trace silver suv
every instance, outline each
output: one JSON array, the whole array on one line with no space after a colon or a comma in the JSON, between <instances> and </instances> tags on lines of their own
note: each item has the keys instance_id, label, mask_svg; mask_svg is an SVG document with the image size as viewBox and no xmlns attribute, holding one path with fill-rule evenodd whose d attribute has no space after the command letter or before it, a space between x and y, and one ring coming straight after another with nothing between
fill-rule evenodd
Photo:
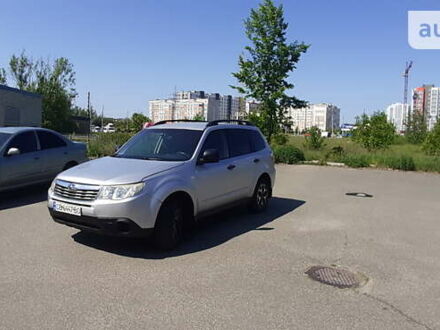
<instances>
[{"instance_id":1,"label":"silver suv","mask_svg":"<svg viewBox=\"0 0 440 330\"><path fill-rule=\"evenodd\" d=\"M57 222L86 231L121 236L143 236L152 233L154 243L161 249L172 249L181 241L184 228L192 224L205 215L245 201L253 211L265 211L272 193L275 177L275 171L272 152L258 128L246 121L218 121L204 122L182 121L163 121L143 130L121 147L114 155L87 162L59 174L53 182L49 190L48 207L52 217Z\"/></svg>"}]
</instances>

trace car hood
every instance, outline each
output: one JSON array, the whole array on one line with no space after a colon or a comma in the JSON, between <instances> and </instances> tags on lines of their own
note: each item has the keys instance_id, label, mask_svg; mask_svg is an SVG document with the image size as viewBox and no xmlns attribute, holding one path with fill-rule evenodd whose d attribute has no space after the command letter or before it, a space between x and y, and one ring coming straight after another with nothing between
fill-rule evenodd
<instances>
[{"instance_id":1,"label":"car hood","mask_svg":"<svg viewBox=\"0 0 440 330\"><path fill-rule=\"evenodd\" d=\"M126 184L140 182L145 178L150 176L182 165L184 162L175 162L133 159L109 157L102 158L86 162L81 164L61 173L57 178L63 180L80 183L89 184L105 185L118 184Z\"/></svg>"}]
</instances>

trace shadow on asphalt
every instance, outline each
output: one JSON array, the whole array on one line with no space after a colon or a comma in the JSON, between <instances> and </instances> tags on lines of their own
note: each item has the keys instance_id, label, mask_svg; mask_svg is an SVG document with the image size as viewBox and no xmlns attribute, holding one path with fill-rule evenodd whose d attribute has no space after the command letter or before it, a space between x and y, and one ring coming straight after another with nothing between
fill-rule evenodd
<instances>
[{"instance_id":1,"label":"shadow on asphalt","mask_svg":"<svg viewBox=\"0 0 440 330\"><path fill-rule=\"evenodd\" d=\"M250 214L245 207L238 207L210 217L205 219L192 231L181 245L175 250L168 252L163 252L153 249L150 243L143 239L118 238L101 236L86 232L79 232L71 236L76 242L93 248L123 256L135 258L158 259L179 256L205 250L222 244L235 237L243 234L252 230L267 231L275 228L265 226L299 207L305 203L305 201L285 198L273 197L267 211L259 214Z\"/></svg>"},{"instance_id":2,"label":"shadow on asphalt","mask_svg":"<svg viewBox=\"0 0 440 330\"><path fill-rule=\"evenodd\" d=\"M50 184L42 184L40 185L32 186L25 188L4 192L0 192L0 210L3 210L23 206L38 203L47 200L47 192Z\"/></svg>"}]
</instances>

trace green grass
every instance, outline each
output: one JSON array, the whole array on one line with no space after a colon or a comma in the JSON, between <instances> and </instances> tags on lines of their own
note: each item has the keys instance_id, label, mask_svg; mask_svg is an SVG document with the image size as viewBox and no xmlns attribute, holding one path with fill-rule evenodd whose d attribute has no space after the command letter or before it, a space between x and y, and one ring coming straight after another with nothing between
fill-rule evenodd
<instances>
[{"instance_id":1,"label":"green grass","mask_svg":"<svg viewBox=\"0 0 440 330\"><path fill-rule=\"evenodd\" d=\"M114 153L117 147L119 147L125 143L129 138L134 135L130 133L95 133L91 138L88 144L88 156L93 158L97 157L101 157L110 155Z\"/></svg>"},{"instance_id":2,"label":"green grass","mask_svg":"<svg viewBox=\"0 0 440 330\"><path fill-rule=\"evenodd\" d=\"M322 163L329 161L345 163L347 166L356 167L365 167L369 164L379 168L388 168L413 171L412 170L434 172L440 172L440 157L430 156L425 154L419 145L415 145L407 143L404 137L398 137L393 145L388 149L370 152L348 138L336 139L338 138L330 138L326 139L325 146L320 150L309 150L304 145L305 139L301 136L289 136L288 143L298 148L303 151L306 161L316 160Z\"/></svg>"}]
</instances>

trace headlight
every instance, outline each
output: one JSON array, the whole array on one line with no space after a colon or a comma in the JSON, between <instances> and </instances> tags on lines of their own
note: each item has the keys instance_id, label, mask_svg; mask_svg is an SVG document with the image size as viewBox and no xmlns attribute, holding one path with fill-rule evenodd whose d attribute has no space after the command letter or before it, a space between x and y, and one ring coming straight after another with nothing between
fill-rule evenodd
<instances>
[{"instance_id":1,"label":"headlight","mask_svg":"<svg viewBox=\"0 0 440 330\"><path fill-rule=\"evenodd\" d=\"M144 183L143 182L139 183L126 185L103 186L102 186L99 194L97 199L114 200L120 200L132 197L136 195L141 192L144 187Z\"/></svg>"},{"instance_id":2,"label":"headlight","mask_svg":"<svg viewBox=\"0 0 440 330\"><path fill-rule=\"evenodd\" d=\"M57 179L55 178L52 182L50 187L49 190L50 193L54 193L52 192L54 191Z\"/></svg>"}]
</instances>

